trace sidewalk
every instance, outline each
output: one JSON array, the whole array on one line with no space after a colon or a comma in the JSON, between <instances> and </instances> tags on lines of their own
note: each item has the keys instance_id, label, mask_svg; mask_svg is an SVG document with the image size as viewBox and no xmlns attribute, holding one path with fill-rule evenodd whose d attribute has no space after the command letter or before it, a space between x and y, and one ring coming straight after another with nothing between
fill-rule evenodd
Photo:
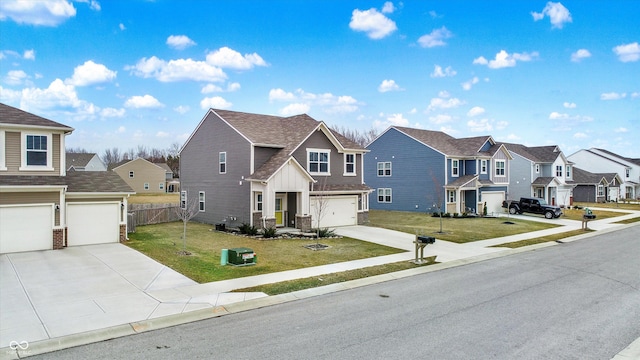
<instances>
[{"instance_id":1,"label":"sidewalk","mask_svg":"<svg viewBox=\"0 0 640 360\"><path fill-rule=\"evenodd\" d=\"M522 251L527 249L508 250L489 246L564 232L582 228L580 221L561 219L548 220L541 217L505 214L504 219L515 218L551 223L562 226L539 231L461 244L438 240L424 249L424 257L437 256L438 265L418 268L399 273L357 280L351 285L344 283L269 298L265 293L236 293L232 290L356 269L414 259L415 253L414 235L384 229L365 226L349 226L336 229L337 234L404 250L397 254L216 282L197 284L161 265L147 263L145 275L131 265L131 260L114 251L115 260L107 259L109 250L95 246L84 249L116 271L116 280L120 283L114 291L125 286L129 289L116 296L112 293L104 293L101 298L92 299L82 292L84 297L74 302L86 304L81 311L87 311L89 322L73 322L61 312L59 306L66 306L68 312L73 304L52 304L59 307L53 309L51 301L36 301L30 297L24 302L12 301L21 308L20 316L7 316L8 312L14 313L3 296L2 338L0 358L17 358L17 352L9 348L9 340L28 342L28 349L22 351L22 356L37 354L198 320L300 298L348 288L439 269L475 261L479 261ZM625 219L640 217L640 211L625 211L626 215L610 219L597 220L589 222L589 229L597 230L578 237L592 236L599 231L610 230L624 225L612 223ZM28 309L21 309L27 304L33 305L32 314L54 314L47 317L40 316L30 323L38 335L32 339L27 331L18 327L30 326L22 316L29 313ZM636 341L625 353L640 354L640 342ZM37 258L42 256L41 251L23 255ZM71 284L65 283L63 288L58 290L61 296ZM57 256L67 256L70 252L65 252L52 252ZM103 311L118 312L115 317ZM3 272L11 271L11 267L3 267ZM128 301L134 295L139 301ZM8 325L4 320L17 323ZM540 243L539 247L552 245ZM110 308L100 308L109 303ZM119 244L114 244L133 251Z\"/></svg>"}]
</instances>

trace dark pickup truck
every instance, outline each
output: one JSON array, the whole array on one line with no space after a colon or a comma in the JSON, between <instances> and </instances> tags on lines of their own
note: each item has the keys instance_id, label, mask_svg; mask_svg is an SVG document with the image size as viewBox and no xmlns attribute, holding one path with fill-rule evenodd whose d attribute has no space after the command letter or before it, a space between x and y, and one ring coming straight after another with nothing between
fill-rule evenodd
<instances>
[{"instance_id":1,"label":"dark pickup truck","mask_svg":"<svg viewBox=\"0 0 640 360\"><path fill-rule=\"evenodd\" d=\"M511 200L507 200L502 203L503 208L508 208L510 214L520 214L525 213L542 214L548 219L557 218L563 214L561 208L547 204L545 200L540 198L528 198L522 197L519 201Z\"/></svg>"}]
</instances>

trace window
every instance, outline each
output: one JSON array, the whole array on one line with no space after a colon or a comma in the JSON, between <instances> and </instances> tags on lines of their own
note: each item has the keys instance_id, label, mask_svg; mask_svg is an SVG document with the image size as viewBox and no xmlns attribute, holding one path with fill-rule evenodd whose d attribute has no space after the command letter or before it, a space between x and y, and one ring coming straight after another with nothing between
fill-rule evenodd
<instances>
[{"instance_id":1,"label":"window","mask_svg":"<svg viewBox=\"0 0 640 360\"><path fill-rule=\"evenodd\" d=\"M263 207L263 195L261 192L257 192L255 198L255 207L256 211L262 211Z\"/></svg>"},{"instance_id":2,"label":"window","mask_svg":"<svg viewBox=\"0 0 640 360\"><path fill-rule=\"evenodd\" d=\"M134 178L134 171L129 171L129 178Z\"/></svg>"},{"instance_id":3,"label":"window","mask_svg":"<svg viewBox=\"0 0 640 360\"><path fill-rule=\"evenodd\" d=\"M187 192L185 191L181 191L180 198L180 205L181 209L186 209L187 205Z\"/></svg>"},{"instance_id":4,"label":"window","mask_svg":"<svg viewBox=\"0 0 640 360\"><path fill-rule=\"evenodd\" d=\"M557 165L556 168L556 177L562 177L563 171L562 172L562 167L561 165Z\"/></svg>"},{"instance_id":5,"label":"window","mask_svg":"<svg viewBox=\"0 0 640 360\"><path fill-rule=\"evenodd\" d=\"M535 172L536 174L540 173L540 164L535 164Z\"/></svg>"},{"instance_id":6,"label":"window","mask_svg":"<svg viewBox=\"0 0 640 360\"><path fill-rule=\"evenodd\" d=\"M26 135L26 166L47 166L47 136L41 135Z\"/></svg>"},{"instance_id":7,"label":"window","mask_svg":"<svg viewBox=\"0 0 640 360\"><path fill-rule=\"evenodd\" d=\"M164 182L160 182L162 183L159 183L159 190L163 190L165 189L165 185Z\"/></svg>"},{"instance_id":8,"label":"window","mask_svg":"<svg viewBox=\"0 0 640 360\"><path fill-rule=\"evenodd\" d=\"M205 193L204 191L200 191L199 194L199 210L200 212L204 212L205 210Z\"/></svg>"},{"instance_id":9,"label":"window","mask_svg":"<svg viewBox=\"0 0 640 360\"><path fill-rule=\"evenodd\" d=\"M505 176L505 161L503 160L496 160L495 165L495 175L498 176Z\"/></svg>"},{"instance_id":10,"label":"window","mask_svg":"<svg viewBox=\"0 0 640 360\"><path fill-rule=\"evenodd\" d=\"M308 150L308 169L309 173L314 174L325 174L329 175L329 150Z\"/></svg>"},{"instance_id":11,"label":"window","mask_svg":"<svg viewBox=\"0 0 640 360\"><path fill-rule=\"evenodd\" d=\"M344 174L347 175L356 175L355 166L355 154L345 154L344 157L344 161L345 165Z\"/></svg>"},{"instance_id":12,"label":"window","mask_svg":"<svg viewBox=\"0 0 640 360\"><path fill-rule=\"evenodd\" d=\"M391 172L392 167L392 163L390 162L378 162L377 165L377 172L379 177L388 177L392 175L392 170Z\"/></svg>"},{"instance_id":13,"label":"window","mask_svg":"<svg viewBox=\"0 0 640 360\"><path fill-rule=\"evenodd\" d=\"M378 198L378 202L381 203L391 203L392 201L392 189L390 188L380 188L377 190Z\"/></svg>"},{"instance_id":14,"label":"window","mask_svg":"<svg viewBox=\"0 0 640 360\"><path fill-rule=\"evenodd\" d=\"M566 178L570 179L571 177L571 167L572 166L568 165L566 167Z\"/></svg>"},{"instance_id":15,"label":"window","mask_svg":"<svg viewBox=\"0 0 640 360\"><path fill-rule=\"evenodd\" d=\"M625 178L628 178L626 179L630 178L630 170L631 169L627 168L625 170Z\"/></svg>"},{"instance_id":16,"label":"window","mask_svg":"<svg viewBox=\"0 0 640 360\"><path fill-rule=\"evenodd\" d=\"M454 177L458 177L459 175L459 160L455 159L453 159L452 162L452 176Z\"/></svg>"},{"instance_id":17,"label":"window","mask_svg":"<svg viewBox=\"0 0 640 360\"><path fill-rule=\"evenodd\" d=\"M219 173L221 174L225 174L226 172L226 152L220 152L219 155Z\"/></svg>"},{"instance_id":18,"label":"window","mask_svg":"<svg viewBox=\"0 0 640 360\"><path fill-rule=\"evenodd\" d=\"M456 191L454 190L448 190L447 193L447 201L450 203L455 203L456 201Z\"/></svg>"},{"instance_id":19,"label":"window","mask_svg":"<svg viewBox=\"0 0 640 360\"><path fill-rule=\"evenodd\" d=\"M481 160L481 174L487 174L487 160Z\"/></svg>"},{"instance_id":20,"label":"window","mask_svg":"<svg viewBox=\"0 0 640 360\"><path fill-rule=\"evenodd\" d=\"M601 183L600 185L599 183L597 191L598 193L598 197L600 197L604 196L604 187Z\"/></svg>"},{"instance_id":21,"label":"window","mask_svg":"<svg viewBox=\"0 0 640 360\"><path fill-rule=\"evenodd\" d=\"M144 190L149 190L149 183L144 183Z\"/></svg>"}]
</instances>

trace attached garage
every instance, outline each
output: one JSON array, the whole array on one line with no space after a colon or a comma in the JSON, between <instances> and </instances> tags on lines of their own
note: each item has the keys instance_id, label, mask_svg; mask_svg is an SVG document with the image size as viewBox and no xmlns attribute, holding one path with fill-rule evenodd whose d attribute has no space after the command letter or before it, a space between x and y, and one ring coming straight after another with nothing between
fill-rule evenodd
<instances>
[{"instance_id":1,"label":"attached garage","mask_svg":"<svg viewBox=\"0 0 640 360\"><path fill-rule=\"evenodd\" d=\"M74 246L109 243L115 243L119 242L120 202L68 202L67 207L67 246Z\"/></svg>"},{"instance_id":2,"label":"attached garage","mask_svg":"<svg viewBox=\"0 0 640 360\"><path fill-rule=\"evenodd\" d=\"M321 199L313 198L311 200L312 227L317 227L317 222L316 218L317 214L317 209L320 203L324 200L325 204L320 221L320 227L322 228L342 226L353 225L357 225L357 209L358 203L357 196L327 196Z\"/></svg>"},{"instance_id":3,"label":"attached garage","mask_svg":"<svg viewBox=\"0 0 640 360\"><path fill-rule=\"evenodd\" d=\"M0 253L7 253L28 251L51 250L53 246L54 204L41 204L39 205L0 206Z\"/></svg>"},{"instance_id":4,"label":"attached garage","mask_svg":"<svg viewBox=\"0 0 640 360\"><path fill-rule=\"evenodd\" d=\"M487 214L490 215L502 213L505 211L502 207L502 203L505 199L505 192L501 191L488 191L486 192L482 192L481 198L482 205L486 202L487 208ZM480 209L479 213L481 213L482 209Z\"/></svg>"}]
</instances>

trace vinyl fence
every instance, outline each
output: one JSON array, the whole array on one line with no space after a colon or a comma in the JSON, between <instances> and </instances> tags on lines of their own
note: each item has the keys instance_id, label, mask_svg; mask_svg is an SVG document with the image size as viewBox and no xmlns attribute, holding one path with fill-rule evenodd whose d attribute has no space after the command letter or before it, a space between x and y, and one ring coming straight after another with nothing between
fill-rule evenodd
<instances>
[{"instance_id":1,"label":"vinyl fence","mask_svg":"<svg viewBox=\"0 0 640 360\"><path fill-rule=\"evenodd\" d=\"M180 220L179 216L176 214L176 210L179 206L179 204L170 203L168 204L128 204L128 215L127 219L128 223L128 232L135 232L136 225L145 225L171 222Z\"/></svg>"}]
</instances>

